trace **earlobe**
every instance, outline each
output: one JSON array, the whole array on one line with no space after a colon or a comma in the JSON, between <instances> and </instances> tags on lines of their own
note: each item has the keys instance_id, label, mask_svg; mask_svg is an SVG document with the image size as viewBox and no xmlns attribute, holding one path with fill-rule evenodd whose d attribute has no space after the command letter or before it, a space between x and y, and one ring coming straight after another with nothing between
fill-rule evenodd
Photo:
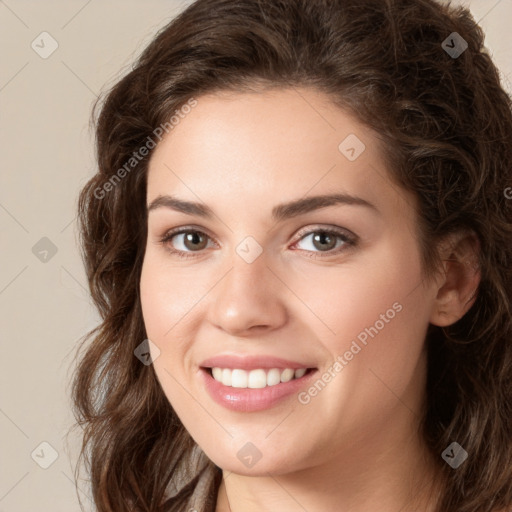
<instances>
[{"instance_id":1,"label":"earlobe","mask_svg":"<svg viewBox=\"0 0 512 512\"><path fill-rule=\"evenodd\" d=\"M469 233L459 233L450 237L440 250L443 262L443 277L439 282L439 286L431 314L430 323L443 327L451 325L459 320L469 310L476 300L477 292L481 277L479 264L480 244L476 235L472 232Z\"/></svg>"}]
</instances>

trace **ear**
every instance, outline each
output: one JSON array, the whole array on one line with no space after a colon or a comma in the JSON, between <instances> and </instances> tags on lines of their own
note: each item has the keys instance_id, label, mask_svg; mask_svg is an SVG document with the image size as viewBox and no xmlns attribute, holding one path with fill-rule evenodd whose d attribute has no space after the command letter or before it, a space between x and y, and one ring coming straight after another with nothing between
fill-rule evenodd
<instances>
[{"instance_id":1,"label":"ear","mask_svg":"<svg viewBox=\"0 0 512 512\"><path fill-rule=\"evenodd\" d=\"M460 232L450 236L441 244L440 249L443 266L441 278L437 282L438 288L431 315L430 323L442 327L451 325L460 319L471 307L475 301L478 287L481 279L479 260L480 244L476 235L472 232Z\"/></svg>"}]
</instances>

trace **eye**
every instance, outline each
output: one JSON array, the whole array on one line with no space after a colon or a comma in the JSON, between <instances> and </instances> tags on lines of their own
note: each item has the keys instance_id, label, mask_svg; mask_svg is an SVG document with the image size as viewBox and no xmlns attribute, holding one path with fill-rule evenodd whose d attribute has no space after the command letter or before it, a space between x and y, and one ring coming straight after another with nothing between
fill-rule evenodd
<instances>
[{"instance_id":1,"label":"eye","mask_svg":"<svg viewBox=\"0 0 512 512\"><path fill-rule=\"evenodd\" d=\"M166 233L160 242L167 247L170 252L182 258L194 257L194 254L187 254L201 251L207 247L207 243L210 237L201 231L184 227Z\"/></svg>"},{"instance_id":2,"label":"eye","mask_svg":"<svg viewBox=\"0 0 512 512\"><path fill-rule=\"evenodd\" d=\"M308 256L314 258L323 257L322 253L326 253L325 256L332 256L340 253L350 247L356 245L357 240L357 236L350 232L344 230L332 229L318 229L299 232L300 240L294 243L293 248L309 238L311 239L299 250L309 253ZM172 254L182 258L188 258L195 257L194 253L198 253L207 248L210 240L210 236L199 230L188 227L182 227L168 232L161 238L160 243L164 245Z\"/></svg>"},{"instance_id":3,"label":"eye","mask_svg":"<svg viewBox=\"0 0 512 512\"><path fill-rule=\"evenodd\" d=\"M331 256L340 253L350 247L356 245L357 240L356 236L345 231L334 229L318 229L300 233L299 232L300 240L293 245L297 245L302 241L310 239L305 245L305 248L301 249L311 253L310 257L316 258L318 253L327 253L326 256Z\"/></svg>"}]
</instances>

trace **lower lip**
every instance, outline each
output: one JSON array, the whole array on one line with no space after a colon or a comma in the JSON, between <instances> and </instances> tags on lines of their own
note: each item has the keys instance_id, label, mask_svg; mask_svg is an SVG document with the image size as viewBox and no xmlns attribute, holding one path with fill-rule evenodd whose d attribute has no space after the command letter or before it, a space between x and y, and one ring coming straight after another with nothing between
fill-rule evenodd
<instances>
[{"instance_id":1,"label":"lower lip","mask_svg":"<svg viewBox=\"0 0 512 512\"><path fill-rule=\"evenodd\" d=\"M223 385L212 377L207 369L201 368L200 373L208 392L214 401L230 410L240 412L254 412L268 409L274 406L288 397L298 392L309 384L313 376L317 373L317 369L309 370L303 377L275 385L257 389L232 387Z\"/></svg>"}]
</instances>

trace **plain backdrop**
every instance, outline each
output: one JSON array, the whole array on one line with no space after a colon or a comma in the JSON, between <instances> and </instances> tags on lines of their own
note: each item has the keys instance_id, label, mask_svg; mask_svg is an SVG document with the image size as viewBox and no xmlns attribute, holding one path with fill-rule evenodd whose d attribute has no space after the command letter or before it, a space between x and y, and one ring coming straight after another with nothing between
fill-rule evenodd
<instances>
[{"instance_id":1,"label":"plain backdrop","mask_svg":"<svg viewBox=\"0 0 512 512\"><path fill-rule=\"evenodd\" d=\"M0 167L1 171L0 196L1 261L0 272L1 351L0 364L0 512L75 512L80 510L73 480L73 469L78 451L79 432L66 441L66 433L74 421L70 410L69 386L73 371L73 357L78 340L99 321L90 301L77 245L76 203L79 190L94 172L93 134L89 126L91 107L97 96L126 72L136 57L157 31L191 1L114 1L110 0L44 1L0 0L0 44L3 49L0 73ZM501 73L507 89L512 93L512 36L510 28L512 17L512 0L474 0L465 2L486 32L486 45ZM87 482L82 481L79 492L86 510L93 510Z\"/></svg>"}]
</instances>

